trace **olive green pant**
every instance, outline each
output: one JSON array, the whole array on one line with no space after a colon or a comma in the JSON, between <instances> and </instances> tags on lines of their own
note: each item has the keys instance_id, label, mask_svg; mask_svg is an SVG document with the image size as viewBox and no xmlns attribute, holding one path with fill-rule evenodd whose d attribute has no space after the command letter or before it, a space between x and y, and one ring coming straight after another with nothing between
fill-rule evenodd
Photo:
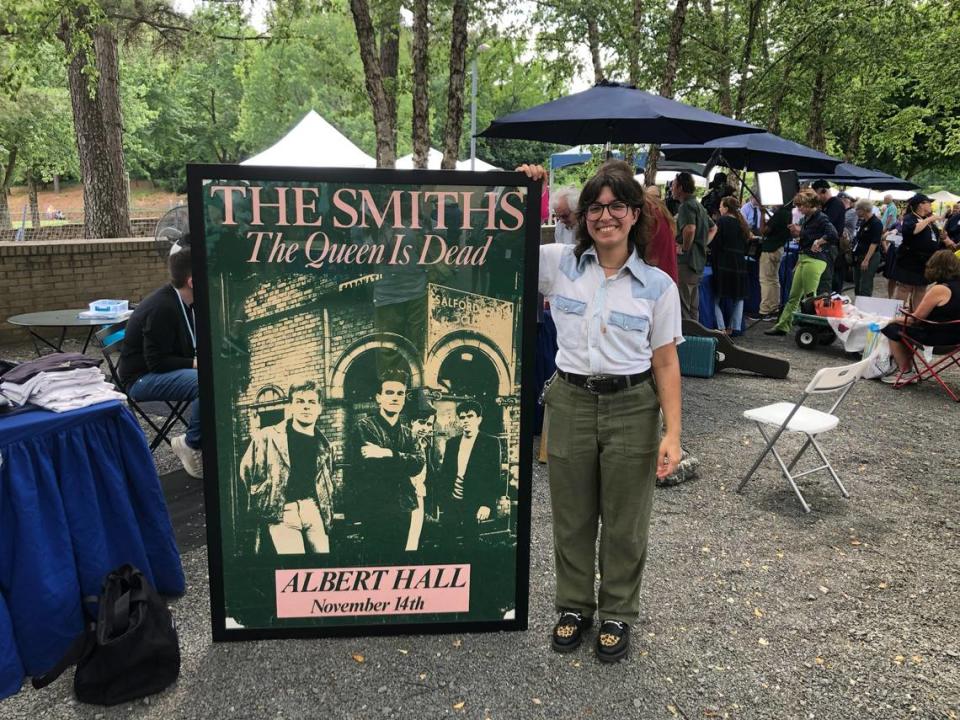
<instances>
[{"instance_id":1,"label":"olive green pant","mask_svg":"<svg viewBox=\"0 0 960 720\"><path fill-rule=\"evenodd\" d=\"M639 613L639 594L646 555L660 433L659 401L651 381L615 393L596 395L555 377L543 397L549 409L547 444L555 549L556 585L556 610L575 610L591 618L598 610L600 618L635 623ZM598 521L600 526L599 564L600 584L598 596L594 594L595 558Z\"/></svg>"}]
</instances>

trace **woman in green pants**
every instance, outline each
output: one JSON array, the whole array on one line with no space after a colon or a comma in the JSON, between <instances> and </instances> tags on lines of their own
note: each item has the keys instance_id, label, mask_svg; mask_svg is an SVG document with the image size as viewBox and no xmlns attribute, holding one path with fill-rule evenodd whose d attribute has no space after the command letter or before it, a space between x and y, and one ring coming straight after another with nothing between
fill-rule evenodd
<instances>
[{"instance_id":1,"label":"woman in green pants","mask_svg":"<svg viewBox=\"0 0 960 720\"><path fill-rule=\"evenodd\" d=\"M825 248L831 243L837 243L838 239L836 230L827 216L820 209L820 200L813 190L807 189L799 192L794 199L794 204L804 217L801 226L789 225L791 234L799 239L800 257L795 268L789 297L777 324L770 330L766 331L765 335L783 336L787 334L793 327L793 314L799 306L802 297L816 292L820 278L827 266Z\"/></svg>"},{"instance_id":2,"label":"woman in green pants","mask_svg":"<svg viewBox=\"0 0 960 720\"><path fill-rule=\"evenodd\" d=\"M551 647L561 653L575 651L597 615L600 622L595 656L602 662L616 662L628 654L631 624L636 622L656 477L670 475L680 458L681 384L676 344L682 340L679 292L670 275L643 262L645 244L651 235L653 212L628 163L608 160L583 187L578 205L577 245L540 245L539 290L550 302L558 336L557 373L543 392L549 412L547 443L555 552L557 621L552 632ZM541 166L524 166L519 169L538 180L546 176ZM594 591L599 532L599 592ZM660 430L660 408L666 425L662 437Z\"/></svg>"}]
</instances>

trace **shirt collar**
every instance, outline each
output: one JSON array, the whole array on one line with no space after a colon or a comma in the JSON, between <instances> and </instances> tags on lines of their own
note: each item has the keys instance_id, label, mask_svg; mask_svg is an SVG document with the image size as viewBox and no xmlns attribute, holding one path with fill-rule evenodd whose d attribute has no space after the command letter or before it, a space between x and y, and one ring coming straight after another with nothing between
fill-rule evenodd
<instances>
[{"instance_id":1,"label":"shirt collar","mask_svg":"<svg viewBox=\"0 0 960 720\"><path fill-rule=\"evenodd\" d=\"M636 252L631 252L625 265L630 272L642 285L645 284L646 274L644 263L641 261ZM599 266L599 262L595 247L591 245L580 257L578 263L578 272L583 273L589 258Z\"/></svg>"}]
</instances>

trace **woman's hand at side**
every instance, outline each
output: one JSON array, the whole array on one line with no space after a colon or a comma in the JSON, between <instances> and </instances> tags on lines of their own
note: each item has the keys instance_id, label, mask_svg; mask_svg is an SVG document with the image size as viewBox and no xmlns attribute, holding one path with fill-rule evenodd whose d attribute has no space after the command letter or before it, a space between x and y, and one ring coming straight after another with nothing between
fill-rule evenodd
<instances>
[{"instance_id":1,"label":"woman's hand at side","mask_svg":"<svg viewBox=\"0 0 960 720\"><path fill-rule=\"evenodd\" d=\"M681 381L679 361L675 343L669 343L653 350L652 365L659 399L664 418L665 428L658 450L656 476L661 479L666 478L677 470L681 455Z\"/></svg>"}]
</instances>

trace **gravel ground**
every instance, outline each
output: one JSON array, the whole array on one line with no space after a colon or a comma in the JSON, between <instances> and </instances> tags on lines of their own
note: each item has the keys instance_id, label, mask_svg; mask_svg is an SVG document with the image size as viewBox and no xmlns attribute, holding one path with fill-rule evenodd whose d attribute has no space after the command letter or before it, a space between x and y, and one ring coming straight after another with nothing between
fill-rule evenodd
<instances>
[{"instance_id":1,"label":"gravel ground","mask_svg":"<svg viewBox=\"0 0 960 720\"><path fill-rule=\"evenodd\" d=\"M727 371L710 380L684 379L684 437L686 447L702 460L701 479L657 492L640 622L634 627L632 657L616 666L600 666L587 645L566 657L548 650L554 586L546 466L534 465L530 630L522 633L213 644L210 639L205 548L184 555L188 592L173 604L180 631L184 665L178 685L152 698L116 708L82 706L73 701L69 674L44 691L25 690L0 704L1 718L270 718L322 716L336 718L713 718L957 718L960 713L960 592L957 588L960 462L955 450L958 407L933 383L897 391L874 381L860 382L842 408L840 428L824 438L824 446L852 496L846 501L825 475L800 481L813 512L806 516L769 459L741 496L732 490L761 447L759 433L740 416L744 409L781 399L794 399L818 367L846 362L837 347L800 351L791 339L763 337L764 322L744 335L743 346L788 357L793 367L783 382ZM162 473L176 465L166 449L157 456ZM26 347L1 349L0 355L31 354Z\"/></svg>"}]
</instances>

